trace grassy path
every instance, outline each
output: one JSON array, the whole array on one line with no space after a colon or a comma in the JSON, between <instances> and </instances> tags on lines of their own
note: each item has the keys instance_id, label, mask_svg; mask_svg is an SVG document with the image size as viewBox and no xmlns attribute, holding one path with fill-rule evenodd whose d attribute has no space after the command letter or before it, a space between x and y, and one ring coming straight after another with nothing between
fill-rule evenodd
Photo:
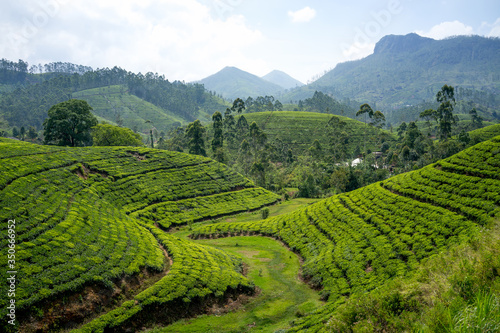
<instances>
[{"instance_id":1,"label":"grassy path","mask_svg":"<svg viewBox=\"0 0 500 333\"><path fill-rule=\"evenodd\" d=\"M272 332L289 327L289 322L324 304L320 301L318 292L311 289L299 279L300 262L298 257L279 242L270 238L253 236L242 237L197 240L196 242L216 247L242 258L247 268L247 276L260 290L260 294L244 304L237 302L229 304L227 308L221 309L213 309L213 314L200 316L196 318L182 320L163 328L152 329L149 333L186 332L220 333L229 332ZM318 199L310 199L298 198L269 207L270 216L284 214L318 201ZM219 219L215 222L235 222L256 221L261 219L261 211L256 211ZM186 238L191 233L188 225L174 230L176 236ZM212 223L215 221L206 221L201 223Z\"/></svg>"},{"instance_id":2,"label":"grassy path","mask_svg":"<svg viewBox=\"0 0 500 333\"><path fill-rule=\"evenodd\" d=\"M237 237L209 240L200 240L199 242L208 245L214 246L241 257L248 268L248 276L262 292L248 303L240 306L236 311L220 315L208 315L201 316L197 318L186 320L182 320L165 328L152 330L151 332L260 332L271 332L288 327L290 321L322 305L317 292L312 290L299 280L298 276L300 264L298 257L278 242L269 238L251 236L253 237ZM219 311L224 312L225 308Z\"/></svg>"}]
</instances>

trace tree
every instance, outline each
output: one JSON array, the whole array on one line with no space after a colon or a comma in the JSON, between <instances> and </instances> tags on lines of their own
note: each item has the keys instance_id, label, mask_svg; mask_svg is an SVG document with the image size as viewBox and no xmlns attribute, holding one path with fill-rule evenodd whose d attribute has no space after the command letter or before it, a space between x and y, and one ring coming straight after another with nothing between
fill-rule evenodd
<instances>
[{"instance_id":1,"label":"tree","mask_svg":"<svg viewBox=\"0 0 500 333\"><path fill-rule=\"evenodd\" d=\"M236 113L241 114L245 108L245 103L241 98L237 98L237 99L233 101L233 106L232 104L231 110L234 112L238 112Z\"/></svg>"},{"instance_id":2,"label":"tree","mask_svg":"<svg viewBox=\"0 0 500 333\"><path fill-rule=\"evenodd\" d=\"M278 100L277 99L274 105L274 109L277 111L282 111L283 109L283 104Z\"/></svg>"},{"instance_id":3,"label":"tree","mask_svg":"<svg viewBox=\"0 0 500 333\"><path fill-rule=\"evenodd\" d=\"M369 105L365 103L366 104L361 105L359 110L357 111L356 116L357 117L364 114L365 129L364 134L364 152L366 156L366 127L368 126L367 123L366 118L367 114L371 119L373 117L374 113L373 109Z\"/></svg>"},{"instance_id":4,"label":"tree","mask_svg":"<svg viewBox=\"0 0 500 333\"><path fill-rule=\"evenodd\" d=\"M45 144L49 144L54 143L58 145L75 147L78 146L89 145L93 142L90 132L91 128L99 124L96 118L91 112L92 108L86 101L73 99L67 101L56 104L51 107L48 112L48 118L43 122L44 130L44 138Z\"/></svg>"},{"instance_id":5,"label":"tree","mask_svg":"<svg viewBox=\"0 0 500 333\"><path fill-rule=\"evenodd\" d=\"M24 141L26 133L25 127L23 125L20 129L20 137L22 141Z\"/></svg>"},{"instance_id":6,"label":"tree","mask_svg":"<svg viewBox=\"0 0 500 333\"><path fill-rule=\"evenodd\" d=\"M385 124L385 119L386 121L384 114L380 111L375 111L373 114L373 121L371 124L375 127L379 129L381 129Z\"/></svg>"},{"instance_id":7,"label":"tree","mask_svg":"<svg viewBox=\"0 0 500 333\"><path fill-rule=\"evenodd\" d=\"M438 122L437 114L436 110L431 109L427 109L419 114L420 118L424 118L426 120L426 124L429 129L429 133L430 131L430 130L431 122L430 124L431 119L436 120L434 121Z\"/></svg>"},{"instance_id":8,"label":"tree","mask_svg":"<svg viewBox=\"0 0 500 333\"><path fill-rule=\"evenodd\" d=\"M407 128L407 126L406 122L402 122L400 126L398 127L397 132L400 139L402 139L402 138L406 132Z\"/></svg>"},{"instance_id":9,"label":"tree","mask_svg":"<svg viewBox=\"0 0 500 333\"><path fill-rule=\"evenodd\" d=\"M483 126L483 118L480 116L478 114L475 108L472 108L469 112L469 113L471 116L471 128L472 130L480 128Z\"/></svg>"},{"instance_id":10,"label":"tree","mask_svg":"<svg viewBox=\"0 0 500 333\"><path fill-rule=\"evenodd\" d=\"M138 133L134 133L131 129L112 125L110 124L98 124L92 128L92 137L94 146L143 146L143 141L142 143L141 137Z\"/></svg>"},{"instance_id":11,"label":"tree","mask_svg":"<svg viewBox=\"0 0 500 333\"><path fill-rule=\"evenodd\" d=\"M439 123L438 132L439 130L439 138L444 141L451 137L452 133L452 128L456 123L456 119L453 114L453 111L455 102L454 93L454 89L452 86L444 85L441 89L436 96L436 100L441 103L438 108L436 112Z\"/></svg>"},{"instance_id":12,"label":"tree","mask_svg":"<svg viewBox=\"0 0 500 333\"><path fill-rule=\"evenodd\" d=\"M199 120L195 120L194 122L190 123L186 129L186 134L190 140L188 141L189 149L189 153L196 155L206 156L205 145L203 136L206 130L205 129Z\"/></svg>"},{"instance_id":13,"label":"tree","mask_svg":"<svg viewBox=\"0 0 500 333\"><path fill-rule=\"evenodd\" d=\"M18 131L17 127L13 127L12 130L12 135L14 138L18 138L19 136L19 129Z\"/></svg>"},{"instance_id":14,"label":"tree","mask_svg":"<svg viewBox=\"0 0 500 333\"><path fill-rule=\"evenodd\" d=\"M329 136L329 146L333 159L333 161L338 162L343 161L346 159L348 151L349 137L345 129L347 123L339 118L340 117L333 116L329 121L327 125L327 132Z\"/></svg>"},{"instance_id":15,"label":"tree","mask_svg":"<svg viewBox=\"0 0 500 333\"><path fill-rule=\"evenodd\" d=\"M266 134L260 129L255 121L253 122L252 122L249 128L249 135L250 139L251 149L253 149L254 160L256 160L257 159L258 151L265 145L267 138Z\"/></svg>"},{"instance_id":16,"label":"tree","mask_svg":"<svg viewBox=\"0 0 500 333\"><path fill-rule=\"evenodd\" d=\"M216 158L216 160L222 163L224 161L223 150L223 122L222 115L218 110L212 115L213 124L214 136L212 140L212 150Z\"/></svg>"},{"instance_id":17,"label":"tree","mask_svg":"<svg viewBox=\"0 0 500 333\"><path fill-rule=\"evenodd\" d=\"M249 129L249 127L248 123L246 119L242 114L238 119L236 126L237 132L240 139L244 137L248 133Z\"/></svg>"},{"instance_id":18,"label":"tree","mask_svg":"<svg viewBox=\"0 0 500 333\"><path fill-rule=\"evenodd\" d=\"M415 122L410 122L406 131L406 133L404 139L403 145L405 145L412 149L415 147L415 140L422 135L421 134L421 133L417 126Z\"/></svg>"},{"instance_id":19,"label":"tree","mask_svg":"<svg viewBox=\"0 0 500 333\"><path fill-rule=\"evenodd\" d=\"M38 136L38 134L36 130L33 126L30 126L30 127L27 134L28 138L32 140L36 139Z\"/></svg>"},{"instance_id":20,"label":"tree","mask_svg":"<svg viewBox=\"0 0 500 333\"><path fill-rule=\"evenodd\" d=\"M235 131L236 133L235 125L236 125L234 117L232 114L233 110L232 108L227 108L224 114L224 124L225 132L224 136L226 139L227 144L231 147L232 147L235 139Z\"/></svg>"}]
</instances>

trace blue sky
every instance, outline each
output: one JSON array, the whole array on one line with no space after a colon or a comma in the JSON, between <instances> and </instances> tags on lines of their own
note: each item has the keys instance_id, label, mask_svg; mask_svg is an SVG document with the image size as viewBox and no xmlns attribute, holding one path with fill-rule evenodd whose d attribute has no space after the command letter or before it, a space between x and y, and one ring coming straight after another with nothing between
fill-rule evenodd
<instances>
[{"instance_id":1,"label":"blue sky","mask_svg":"<svg viewBox=\"0 0 500 333\"><path fill-rule=\"evenodd\" d=\"M455 1L401 0L373 1L233 0L49 0L43 1L21 0L0 2L0 57L12 60L23 59L32 64L60 61L77 63L97 68L118 66L134 72L158 72L170 80L192 81L204 78L227 66L234 66L260 76L264 75L274 69L279 69L306 83L335 67L337 63L360 58L369 55L378 40L388 34L404 35L413 32L437 39L454 35L473 34L500 38L500 4L498 0Z\"/></svg>"}]
</instances>

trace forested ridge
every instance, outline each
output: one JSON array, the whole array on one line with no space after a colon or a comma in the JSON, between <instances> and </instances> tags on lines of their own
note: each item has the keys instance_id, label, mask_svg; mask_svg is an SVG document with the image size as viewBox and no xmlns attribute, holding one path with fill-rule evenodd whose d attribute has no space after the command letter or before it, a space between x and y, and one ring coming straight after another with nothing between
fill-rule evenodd
<instances>
[{"instance_id":1,"label":"forested ridge","mask_svg":"<svg viewBox=\"0 0 500 333\"><path fill-rule=\"evenodd\" d=\"M24 127L34 126L38 130L42 128L42 124L46 117L47 110L53 105L71 98L73 93L84 90L115 85L122 85L124 91L140 98L176 115L185 121L192 121L198 117L200 108L207 104L206 113L212 113L214 108L221 107L223 101L217 100L199 84L188 84L178 81L171 82L163 76L154 73L136 74L117 67L93 70L76 68L76 72L71 66L47 66L46 70L54 71L49 77L45 78L46 74L33 74L28 72L28 64L20 60L21 65L3 59L0 79L0 83L18 86L14 91L4 93L0 100L0 114L11 126ZM52 77L55 72L58 76Z\"/></svg>"}]
</instances>

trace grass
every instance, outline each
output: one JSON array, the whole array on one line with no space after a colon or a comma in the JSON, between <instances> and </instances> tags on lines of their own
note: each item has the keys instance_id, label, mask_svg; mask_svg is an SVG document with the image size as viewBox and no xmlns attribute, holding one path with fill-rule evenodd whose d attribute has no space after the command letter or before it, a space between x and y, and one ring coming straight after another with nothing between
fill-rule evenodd
<instances>
[{"instance_id":1,"label":"grass","mask_svg":"<svg viewBox=\"0 0 500 333\"><path fill-rule=\"evenodd\" d=\"M251 236L253 237L235 237L220 239L197 241L205 245L211 245L242 258L248 269L247 277L260 289L260 294L248 303L239 305L238 311L217 315L205 315L192 319L181 320L167 327L154 329L150 332L207 332L271 332L289 327L290 321L322 305L318 293L306 286L298 277L300 267L299 258L278 242L268 238ZM213 311L215 313L225 313L225 309Z\"/></svg>"},{"instance_id":2,"label":"grass","mask_svg":"<svg viewBox=\"0 0 500 333\"><path fill-rule=\"evenodd\" d=\"M214 246L242 258L248 269L247 276L261 291L259 295L248 303L240 305L234 312L216 315L228 310L214 311L215 315L205 315L192 319L181 320L167 327L154 329L151 333L185 332L272 332L289 326L290 321L315 309L323 304L319 299L319 294L298 279L300 267L299 258L277 241L263 237L247 237L243 236L210 240L198 240L197 242L206 245ZM285 214L318 201L319 199L296 198L269 207L270 217ZM261 219L261 210L218 219L219 222L242 222L257 221ZM176 229L175 236L186 238L190 233L191 227L186 226ZM198 225L215 222L214 221L195 223Z\"/></svg>"}]
</instances>

